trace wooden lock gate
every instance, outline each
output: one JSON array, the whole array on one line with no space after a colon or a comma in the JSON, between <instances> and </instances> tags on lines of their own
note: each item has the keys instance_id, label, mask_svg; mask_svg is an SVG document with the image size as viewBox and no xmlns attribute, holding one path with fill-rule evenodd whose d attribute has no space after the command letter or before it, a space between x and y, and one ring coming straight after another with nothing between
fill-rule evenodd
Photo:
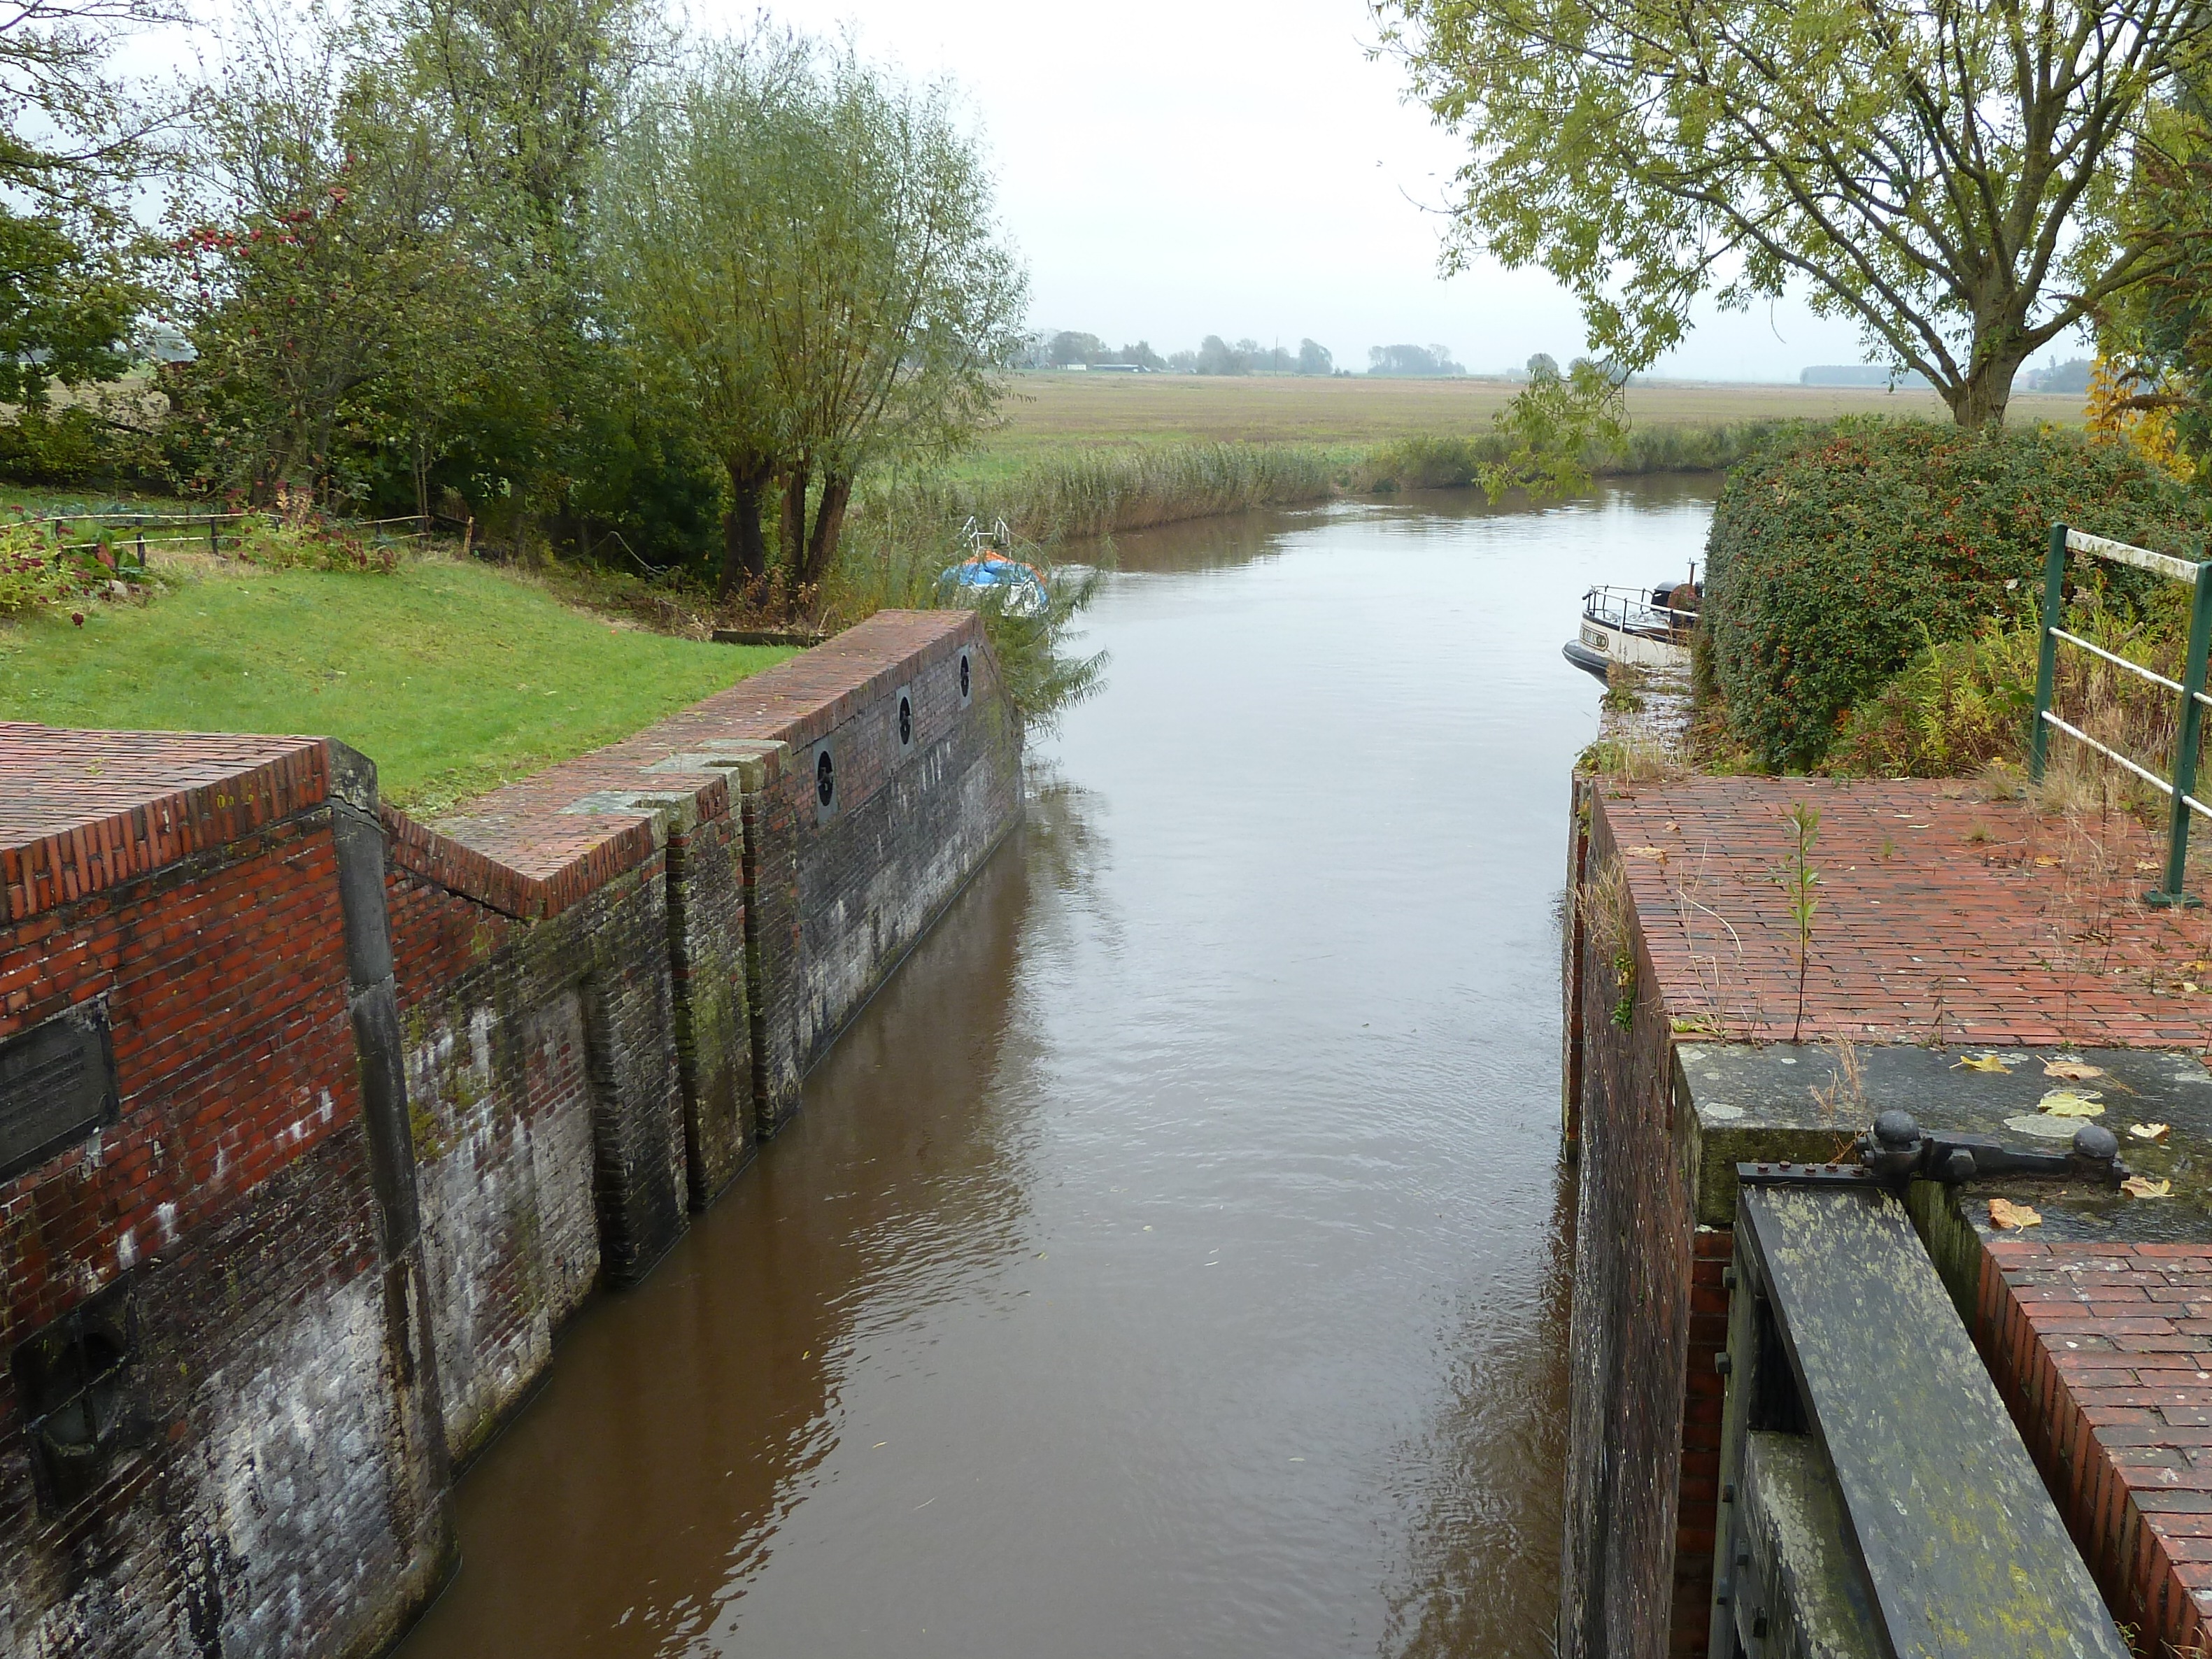
<instances>
[{"instance_id":1,"label":"wooden lock gate","mask_svg":"<svg viewBox=\"0 0 2212 1659\"><path fill-rule=\"evenodd\" d=\"M2124 1642L1898 1196L1903 1182L1873 1155L1857 1165L1740 1165L1728 1348L1718 1362L1727 1376L1710 1659L2128 1659ZM1973 1173L1974 1153L1940 1137L1920 1136L1937 1179ZM2063 1154L2013 1155L1973 1138L1987 1174L1995 1158L2064 1159ZM2070 1162L2115 1167L2107 1146L2092 1146L2085 1161L2078 1146Z\"/></svg>"}]
</instances>

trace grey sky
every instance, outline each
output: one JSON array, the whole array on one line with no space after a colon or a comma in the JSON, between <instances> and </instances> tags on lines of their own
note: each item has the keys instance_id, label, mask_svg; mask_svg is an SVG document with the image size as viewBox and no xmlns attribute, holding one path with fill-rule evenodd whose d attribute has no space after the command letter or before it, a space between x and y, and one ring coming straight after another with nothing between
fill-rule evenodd
<instances>
[{"instance_id":1,"label":"grey sky","mask_svg":"<svg viewBox=\"0 0 2212 1659\"><path fill-rule=\"evenodd\" d=\"M1309 334L1333 350L1340 365L1364 369L1369 346L1393 342L1444 343L1476 371L1519 363L1540 349L1564 359L1583 345L1575 309L1545 276L1487 267L1444 283L1435 275L1442 221L1435 212L1459 155L1453 143L1401 100L1400 66L1364 55L1376 33L1361 0L1116 0L1082 6L1011 0L787 0L772 15L816 33L852 26L866 55L894 60L918 79L949 73L963 85L979 118L1000 178L1003 217L1032 270L1035 323L1177 349L1211 332L1293 346ZM1858 361L1855 330L1790 305L1707 318L1662 372L1705 378L1792 380L1807 363ZM694 0L693 21L709 32L742 27L753 9L735 0Z\"/></svg>"}]
</instances>

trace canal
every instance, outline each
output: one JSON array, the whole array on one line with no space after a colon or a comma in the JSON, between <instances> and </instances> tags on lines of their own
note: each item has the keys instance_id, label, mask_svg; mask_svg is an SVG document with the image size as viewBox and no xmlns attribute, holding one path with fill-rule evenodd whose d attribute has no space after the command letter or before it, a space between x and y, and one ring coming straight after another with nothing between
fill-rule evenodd
<instances>
[{"instance_id":1,"label":"canal","mask_svg":"<svg viewBox=\"0 0 2212 1659\"><path fill-rule=\"evenodd\" d=\"M1107 691L1032 744L1030 817L808 1082L804 1111L639 1291L597 1301L564 1340L550 1381L461 1484L462 1573L402 1650L404 1659L584 1655L944 1659L1541 1655L1552 1650L1565 1395L1565 1276L1574 1199L1559 1138L1558 932L1569 763L1595 731L1597 687L1560 659L1583 586L1678 575L1703 547L1710 483L1674 478L1547 511L1489 512L1451 495L1196 525L1124 538L1087 631L1112 656Z\"/></svg>"}]
</instances>

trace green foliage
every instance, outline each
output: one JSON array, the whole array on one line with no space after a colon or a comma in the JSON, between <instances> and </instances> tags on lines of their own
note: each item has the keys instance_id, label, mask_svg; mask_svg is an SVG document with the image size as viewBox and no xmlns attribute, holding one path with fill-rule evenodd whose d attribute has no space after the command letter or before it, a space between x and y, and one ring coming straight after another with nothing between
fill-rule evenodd
<instances>
[{"instance_id":1,"label":"green foliage","mask_svg":"<svg viewBox=\"0 0 2212 1659\"><path fill-rule=\"evenodd\" d=\"M1935 776L1975 775L1991 764L2024 762L2039 665L2039 632L2036 627L1991 625L1974 637L1924 646L1901 671L1850 708L1823 769L1842 775ZM2053 705L2069 722L2164 775L2170 766L2177 712L2172 693L2076 648L2061 644ZM2160 583L2142 599L2120 602L2094 586L2082 588L2067 611L2068 631L2170 679L2180 679L2185 659L2191 594L2184 583ZM2063 737L2053 737L2054 754L2084 758Z\"/></svg>"},{"instance_id":2,"label":"green foliage","mask_svg":"<svg viewBox=\"0 0 2212 1659\"><path fill-rule=\"evenodd\" d=\"M1385 31L1437 120L1468 141L1449 267L1489 254L1512 267L1539 264L1577 295L1593 348L1629 370L1644 368L1683 337L1699 295L1736 309L1802 287L1820 313L1853 319L1886 361L1926 374L1965 426L2002 422L2014 371L2027 357L2159 270L2164 233L2121 211L2121 187L2149 107L2205 41L2212 16L2190 0L2059 0L2039 8L1954 5L1948 0L1903 0L1873 9L1852 0L1384 0L1397 21Z\"/></svg>"},{"instance_id":3,"label":"green foliage","mask_svg":"<svg viewBox=\"0 0 2212 1659\"><path fill-rule=\"evenodd\" d=\"M1770 769L1802 769L1824 758L1850 706L1875 691L1924 646L1974 638L1993 621L2033 617L2050 524L2062 521L2099 534L2194 557L2212 520L2204 506L2125 447L2052 431L1972 433L1923 423L1850 421L1788 434L1730 473L1717 507L1708 547L1705 610L1713 673L1734 732ZM2098 568L2076 580L2110 583L2116 603L2142 603L2155 579Z\"/></svg>"},{"instance_id":4,"label":"green foliage","mask_svg":"<svg viewBox=\"0 0 2212 1659\"><path fill-rule=\"evenodd\" d=\"M764 574L757 503L770 475L780 480L787 591L803 598L828 575L856 480L872 465L944 458L965 445L988 422L1018 351L1026 281L1003 244L981 157L956 122L950 88L908 89L855 56L764 27L739 43L701 46L644 99L613 146L596 199L597 252L615 325L669 407L685 411L727 471L732 499L724 589Z\"/></svg>"},{"instance_id":5,"label":"green foliage","mask_svg":"<svg viewBox=\"0 0 2212 1659\"><path fill-rule=\"evenodd\" d=\"M146 605L87 605L82 632L54 611L0 629L0 717L64 725L163 730L328 732L376 757L387 799L423 812L619 738L790 654L782 649L724 647L606 626L529 583L480 563L417 559L388 576L258 569L191 582Z\"/></svg>"},{"instance_id":6,"label":"green foliage","mask_svg":"<svg viewBox=\"0 0 2212 1659\"><path fill-rule=\"evenodd\" d=\"M1772 877L1783 891L1795 932L1796 980L1796 1012L1791 1042L1801 1041L1810 947L1818 907L1819 874L1810 860L1818 838L1820 813L1805 801L1793 802L1786 818L1791 832L1791 849L1786 862Z\"/></svg>"},{"instance_id":7,"label":"green foliage","mask_svg":"<svg viewBox=\"0 0 2212 1659\"><path fill-rule=\"evenodd\" d=\"M123 343L145 291L125 277L118 255L87 246L52 216L24 216L0 208L0 403L43 407L52 384L77 386L118 379L130 365Z\"/></svg>"},{"instance_id":8,"label":"green foliage","mask_svg":"<svg viewBox=\"0 0 2212 1659\"><path fill-rule=\"evenodd\" d=\"M979 482L927 473L884 479L882 493L862 501L861 513L896 517L920 525L957 527L967 519L1005 520L1018 535L1035 542L1102 535L1261 507L1291 505L1328 499L1334 493L1341 465L1330 451L1313 446L1198 443L1130 448L1075 450L1033 462L1004 483Z\"/></svg>"},{"instance_id":9,"label":"green foliage","mask_svg":"<svg viewBox=\"0 0 2212 1659\"><path fill-rule=\"evenodd\" d=\"M119 431L82 405L53 409L33 405L21 408L12 418L0 419L0 477L18 483L57 485L78 484L113 476L131 467L143 445L138 434Z\"/></svg>"}]
</instances>

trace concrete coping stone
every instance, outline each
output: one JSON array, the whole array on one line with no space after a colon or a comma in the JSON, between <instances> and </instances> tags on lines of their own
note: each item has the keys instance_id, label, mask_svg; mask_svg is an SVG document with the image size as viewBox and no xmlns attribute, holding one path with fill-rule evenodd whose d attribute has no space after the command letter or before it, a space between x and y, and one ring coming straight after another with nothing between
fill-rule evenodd
<instances>
[{"instance_id":1,"label":"concrete coping stone","mask_svg":"<svg viewBox=\"0 0 2212 1659\"><path fill-rule=\"evenodd\" d=\"M2148 1242L2212 1241L2212 1073L2196 1055L2172 1049L1882 1046L1852 1049L1856 1085L1847 1074L1840 1049L1826 1046L1677 1042L1674 1048L1674 1099L1688 1107L1695 1144L1696 1216L1701 1225L1732 1225L1738 1162L1824 1162L1851 1157L1850 1143L1884 1109L1906 1110L1926 1128L1994 1135L2008 1146L2058 1149L2070 1138L2069 1121L2038 1110L2046 1096L2063 1091L2092 1098L2103 1113L2090 1118L2118 1136L2123 1158L2137 1173L2172 1182L2174 1197L2153 1200L2048 1180L1975 1181L1976 1194L2027 1194L2045 1218L2039 1235ZM2095 1067L2101 1075L2087 1079L2050 1075L2045 1066L2063 1060ZM2169 1125L2165 1139L2148 1142L2130 1134L2132 1123ZM1981 1069L1964 1062L1994 1056L2003 1070Z\"/></svg>"}]
</instances>

